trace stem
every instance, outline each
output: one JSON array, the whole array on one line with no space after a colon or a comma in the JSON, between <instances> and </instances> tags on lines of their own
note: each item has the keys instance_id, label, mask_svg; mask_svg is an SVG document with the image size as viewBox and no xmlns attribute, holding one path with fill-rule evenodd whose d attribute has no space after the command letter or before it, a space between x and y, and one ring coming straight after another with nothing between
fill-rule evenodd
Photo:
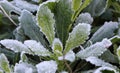
<instances>
[{"instance_id":1,"label":"stem","mask_svg":"<svg viewBox=\"0 0 120 73\"><path fill-rule=\"evenodd\" d=\"M16 26L17 26L17 25L7 13L1 5L0 4L0 8L2 11L12 23Z\"/></svg>"},{"instance_id":2,"label":"stem","mask_svg":"<svg viewBox=\"0 0 120 73\"><path fill-rule=\"evenodd\" d=\"M65 56L63 56L63 60L65 64L69 71L69 73L72 73L72 70L70 66L65 59Z\"/></svg>"}]
</instances>

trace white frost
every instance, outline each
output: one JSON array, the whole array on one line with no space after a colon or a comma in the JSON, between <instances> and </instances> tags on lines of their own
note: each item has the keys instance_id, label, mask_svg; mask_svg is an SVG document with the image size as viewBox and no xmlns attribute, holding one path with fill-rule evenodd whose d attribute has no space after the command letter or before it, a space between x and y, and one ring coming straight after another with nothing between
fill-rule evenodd
<instances>
[{"instance_id":1,"label":"white frost","mask_svg":"<svg viewBox=\"0 0 120 73\"><path fill-rule=\"evenodd\" d=\"M26 40L24 43L27 47L33 51L36 55L41 56L49 56L50 54L50 52L45 48L41 45L41 43L34 40Z\"/></svg>"},{"instance_id":2,"label":"white frost","mask_svg":"<svg viewBox=\"0 0 120 73\"><path fill-rule=\"evenodd\" d=\"M52 61L44 61L36 65L38 73L56 73L57 67L57 63L55 61L51 60Z\"/></svg>"},{"instance_id":3,"label":"white frost","mask_svg":"<svg viewBox=\"0 0 120 73\"><path fill-rule=\"evenodd\" d=\"M71 49L65 56L65 60L67 60L71 62L73 62L75 59L75 54ZM63 60L63 56L57 58L60 60Z\"/></svg>"}]
</instances>

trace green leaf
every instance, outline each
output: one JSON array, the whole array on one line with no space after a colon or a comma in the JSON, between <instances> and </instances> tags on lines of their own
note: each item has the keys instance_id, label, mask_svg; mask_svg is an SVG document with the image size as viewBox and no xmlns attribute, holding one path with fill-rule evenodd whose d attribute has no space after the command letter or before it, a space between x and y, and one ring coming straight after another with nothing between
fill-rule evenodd
<instances>
[{"instance_id":1,"label":"green leaf","mask_svg":"<svg viewBox=\"0 0 120 73\"><path fill-rule=\"evenodd\" d=\"M1 67L4 72L5 70L5 73L11 73L11 68L10 70L9 62L4 54L0 54L0 69Z\"/></svg>"},{"instance_id":2,"label":"green leaf","mask_svg":"<svg viewBox=\"0 0 120 73\"><path fill-rule=\"evenodd\" d=\"M87 7L91 2L93 0L84 0L84 3L83 1L78 10L79 11L74 12L74 14L73 14L71 19L73 23L83 9ZM77 1L78 0L76 0L76 1Z\"/></svg>"},{"instance_id":3,"label":"green leaf","mask_svg":"<svg viewBox=\"0 0 120 73\"><path fill-rule=\"evenodd\" d=\"M55 21L53 17L55 16L53 14L48 7L44 5L40 5L39 8L38 12L37 13L37 20L38 24L41 29L42 32L44 33L50 44L52 44L53 40L54 40L55 34L54 30L55 28L54 27Z\"/></svg>"},{"instance_id":4,"label":"green leaf","mask_svg":"<svg viewBox=\"0 0 120 73\"><path fill-rule=\"evenodd\" d=\"M55 38L53 42L52 47L54 54L58 56L56 57L61 56L62 56L63 46L61 41L57 38Z\"/></svg>"},{"instance_id":5,"label":"green leaf","mask_svg":"<svg viewBox=\"0 0 120 73\"><path fill-rule=\"evenodd\" d=\"M24 44L36 55L41 56L50 56L50 52L45 48L42 46L40 42L36 42L35 40L27 40L23 42L25 43Z\"/></svg>"},{"instance_id":6,"label":"green leaf","mask_svg":"<svg viewBox=\"0 0 120 73\"><path fill-rule=\"evenodd\" d=\"M72 6L74 11L77 11L80 7L82 3L82 0L72 0L72 4L73 2Z\"/></svg>"},{"instance_id":7,"label":"green leaf","mask_svg":"<svg viewBox=\"0 0 120 73\"><path fill-rule=\"evenodd\" d=\"M32 14L28 11L27 10L23 10L21 15L19 19L21 28L22 28L25 34L26 35L32 40L37 40L35 41L41 42L41 43L44 47L49 48L48 44L45 40L43 35L40 31L39 27L37 26Z\"/></svg>"},{"instance_id":8,"label":"green leaf","mask_svg":"<svg viewBox=\"0 0 120 73\"><path fill-rule=\"evenodd\" d=\"M80 51L76 54L76 56L82 59L85 59L90 56L94 56L97 57L102 55L100 54L102 54L106 51L109 46L111 46L111 42L109 40L105 39L104 38L102 42L98 42L94 44L89 47L87 47L87 48Z\"/></svg>"},{"instance_id":9,"label":"green leaf","mask_svg":"<svg viewBox=\"0 0 120 73\"><path fill-rule=\"evenodd\" d=\"M55 23L56 29L56 33L58 38L60 38L60 39L63 44L64 47L66 42L66 41L68 37L69 31L71 28L71 19L73 11L72 12L72 7L71 0L59 0L59 2L57 2L54 8L54 11L53 12L55 16L56 24Z\"/></svg>"},{"instance_id":10,"label":"green leaf","mask_svg":"<svg viewBox=\"0 0 120 73\"><path fill-rule=\"evenodd\" d=\"M116 22L109 21L111 22L105 22L104 25L99 28L93 35L90 40L94 43L97 42L101 41L103 38L110 38L114 36L115 34L115 30L119 29L118 28L118 23Z\"/></svg>"},{"instance_id":11,"label":"green leaf","mask_svg":"<svg viewBox=\"0 0 120 73\"><path fill-rule=\"evenodd\" d=\"M90 33L91 26L89 24L83 23L79 23L78 25L73 28L73 30L69 35L69 37L66 43L64 53L65 54L72 49L73 49L81 44L83 44L84 43L87 38L88 40L88 36Z\"/></svg>"}]
</instances>

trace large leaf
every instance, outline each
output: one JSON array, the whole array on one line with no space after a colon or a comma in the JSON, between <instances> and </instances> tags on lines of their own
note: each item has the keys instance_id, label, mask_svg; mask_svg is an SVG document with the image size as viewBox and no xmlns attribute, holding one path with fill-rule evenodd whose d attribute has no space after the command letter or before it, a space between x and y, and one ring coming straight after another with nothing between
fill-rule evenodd
<instances>
[{"instance_id":1,"label":"large leaf","mask_svg":"<svg viewBox=\"0 0 120 73\"><path fill-rule=\"evenodd\" d=\"M56 73L57 67L57 63L55 61L51 60L52 61L46 61L40 62L40 63L36 65L38 73Z\"/></svg>"},{"instance_id":2,"label":"large leaf","mask_svg":"<svg viewBox=\"0 0 120 73\"><path fill-rule=\"evenodd\" d=\"M73 31L69 34L69 37L66 43L64 53L65 54L71 49L73 49L81 44L83 44L84 43L87 38L88 40L88 36L90 33L91 26L89 24L83 23L79 23L78 25L74 27Z\"/></svg>"},{"instance_id":3,"label":"large leaf","mask_svg":"<svg viewBox=\"0 0 120 73\"><path fill-rule=\"evenodd\" d=\"M17 13L18 14L22 13L21 12L21 10L13 5L9 2L6 0L2 0L4 1L0 1L0 4L4 10L5 10L7 14L9 14L13 11Z\"/></svg>"},{"instance_id":4,"label":"large leaf","mask_svg":"<svg viewBox=\"0 0 120 73\"><path fill-rule=\"evenodd\" d=\"M92 0L92 3L91 1L90 6L89 4L85 11L89 12L92 16L100 16L104 11L105 13L106 7L107 9L108 1L110 0Z\"/></svg>"},{"instance_id":5,"label":"large leaf","mask_svg":"<svg viewBox=\"0 0 120 73\"><path fill-rule=\"evenodd\" d=\"M20 27L21 26L26 36L27 35L30 39L35 40L39 42L41 42L41 43L43 46L48 48L48 46L49 48L48 43L46 43L42 33L41 33L39 28L36 24L34 18L33 20L33 15L28 11L27 10L23 10L21 15L19 19L20 23Z\"/></svg>"},{"instance_id":6,"label":"large leaf","mask_svg":"<svg viewBox=\"0 0 120 73\"><path fill-rule=\"evenodd\" d=\"M72 29L70 28L71 26L71 19L73 11L72 12L71 0L59 0L59 2L57 2L54 8L55 8L54 11L54 13L56 21L56 26L55 24L56 28L56 30L57 34L56 32L57 35L60 39L63 44L63 46L64 46L68 37L69 29Z\"/></svg>"},{"instance_id":7,"label":"large leaf","mask_svg":"<svg viewBox=\"0 0 120 73\"><path fill-rule=\"evenodd\" d=\"M27 53L31 53L31 52L25 45L20 42L16 40L8 39L3 39L5 40L1 40L0 43L8 49L9 49L15 52L22 52L23 51Z\"/></svg>"},{"instance_id":8,"label":"large leaf","mask_svg":"<svg viewBox=\"0 0 120 73\"><path fill-rule=\"evenodd\" d=\"M76 54L76 56L82 59L86 59L88 57L93 56L97 57L102 55L100 54L103 54L111 44L111 42L109 40L105 39L104 38L102 42L98 42L94 44L89 47L87 47L87 48L80 51Z\"/></svg>"},{"instance_id":9,"label":"large leaf","mask_svg":"<svg viewBox=\"0 0 120 73\"><path fill-rule=\"evenodd\" d=\"M62 56L63 46L60 40L56 38L55 38L52 45L52 49L55 55L60 56Z\"/></svg>"},{"instance_id":10,"label":"large leaf","mask_svg":"<svg viewBox=\"0 0 120 73\"><path fill-rule=\"evenodd\" d=\"M37 5L26 2L28 1L18 0L13 0L13 1L15 5L16 6L21 9L23 9L21 10L25 9L29 11L33 12L37 11L38 7Z\"/></svg>"},{"instance_id":11,"label":"large leaf","mask_svg":"<svg viewBox=\"0 0 120 73\"><path fill-rule=\"evenodd\" d=\"M105 66L113 68L116 68L114 66L100 59L96 57L91 56L87 58L86 57L86 61L90 62L90 63L95 65L96 66Z\"/></svg>"},{"instance_id":12,"label":"large leaf","mask_svg":"<svg viewBox=\"0 0 120 73\"><path fill-rule=\"evenodd\" d=\"M6 73L11 73L11 68L10 70L9 62L4 54L0 54L0 68L2 68L2 70Z\"/></svg>"},{"instance_id":13,"label":"large leaf","mask_svg":"<svg viewBox=\"0 0 120 73\"><path fill-rule=\"evenodd\" d=\"M105 22L103 26L96 31L93 35L90 40L94 43L98 41L100 41L104 38L110 38L115 35L115 30L119 29L118 28L118 24L119 23L115 22L109 21L111 22Z\"/></svg>"},{"instance_id":14,"label":"large leaf","mask_svg":"<svg viewBox=\"0 0 120 73\"><path fill-rule=\"evenodd\" d=\"M44 5L40 5L39 8L38 12L37 13L37 20L38 24L41 29L42 32L44 33L50 44L52 44L53 41L55 36L54 28L55 20L53 19L54 15L53 14L48 7Z\"/></svg>"},{"instance_id":15,"label":"large leaf","mask_svg":"<svg viewBox=\"0 0 120 73\"><path fill-rule=\"evenodd\" d=\"M42 46L40 42L36 42L35 40L27 40L23 43L36 55L41 56L50 56L50 52L45 48L43 46L43 44Z\"/></svg>"}]
</instances>

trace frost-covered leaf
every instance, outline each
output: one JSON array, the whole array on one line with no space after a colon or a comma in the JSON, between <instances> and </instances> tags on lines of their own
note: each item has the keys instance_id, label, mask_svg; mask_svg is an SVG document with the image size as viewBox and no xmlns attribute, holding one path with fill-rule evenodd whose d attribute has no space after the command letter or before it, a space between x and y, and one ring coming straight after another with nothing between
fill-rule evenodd
<instances>
[{"instance_id":1,"label":"frost-covered leaf","mask_svg":"<svg viewBox=\"0 0 120 73\"><path fill-rule=\"evenodd\" d=\"M63 46L61 41L57 38L55 38L52 45L52 49L55 55L60 56L62 56Z\"/></svg>"},{"instance_id":2,"label":"frost-covered leaf","mask_svg":"<svg viewBox=\"0 0 120 73\"><path fill-rule=\"evenodd\" d=\"M0 54L0 68L6 73L11 73L11 68L10 70L9 62L4 54Z\"/></svg>"},{"instance_id":3,"label":"frost-covered leaf","mask_svg":"<svg viewBox=\"0 0 120 73\"><path fill-rule=\"evenodd\" d=\"M36 65L38 73L56 73L57 67L57 63L55 61L51 60L52 61L44 61Z\"/></svg>"},{"instance_id":4,"label":"frost-covered leaf","mask_svg":"<svg viewBox=\"0 0 120 73\"><path fill-rule=\"evenodd\" d=\"M40 28L43 33L44 33L50 44L52 44L53 40L54 40L55 34L54 30L55 28L54 27L55 21L53 17L54 17L54 15L47 6L43 5L40 5L37 13L37 21Z\"/></svg>"},{"instance_id":5,"label":"frost-covered leaf","mask_svg":"<svg viewBox=\"0 0 120 73\"><path fill-rule=\"evenodd\" d=\"M72 0L72 7L74 11L77 11L80 7L82 3L82 0Z\"/></svg>"},{"instance_id":6,"label":"frost-covered leaf","mask_svg":"<svg viewBox=\"0 0 120 73\"><path fill-rule=\"evenodd\" d=\"M7 13L8 14L10 14L12 11L17 13L18 14L22 13L21 12L21 10L13 5L9 2L6 0L2 0L4 1L0 1L0 4L4 9Z\"/></svg>"},{"instance_id":7,"label":"frost-covered leaf","mask_svg":"<svg viewBox=\"0 0 120 73\"><path fill-rule=\"evenodd\" d=\"M37 5L26 2L28 1L20 0L15 0L13 1L15 5L16 6L22 10L25 9L29 11L35 12L36 10L37 12L38 6Z\"/></svg>"},{"instance_id":8,"label":"frost-covered leaf","mask_svg":"<svg viewBox=\"0 0 120 73\"><path fill-rule=\"evenodd\" d=\"M104 73L102 72L107 73L120 73L118 72L113 68L109 67L105 66L107 67L101 67L97 69L96 69L94 73Z\"/></svg>"},{"instance_id":9,"label":"frost-covered leaf","mask_svg":"<svg viewBox=\"0 0 120 73\"><path fill-rule=\"evenodd\" d=\"M18 63L17 62L14 68L14 73L32 73L36 72L36 70L34 66L30 64L22 62Z\"/></svg>"},{"instance_id":10,"label":"frost-covered leaf","mask_svg":"<svg viewBox=\"0 0 120 73\"><path fill-rule=\"evenodd\" d=\"M64 59L69 61L72 62L75 60L75 53L71 50L66 54ZM60 60L63 60L63 56L61 56L57 58Z\"/></svg>"},{"instance_id":11,"label":"frost-covered leaf","mask_svg":"<svg viewBox=\"0 0 120 73\"><path fill-rule=\"evenodd\" d=\"M82 1L78 0L75 1L77 2L78 1L78 4L80 2L81 4L75 6L78 7L78 6L80 7L75 9L79 9L77 11L76 10L72 16L71 20L74 22L75 20L83 9L87 7L91 2L93 0L80 0ZM73 5L74 5L74 4L73 3Z\"/></svg>"},{"instance_id":12,"label":"frost-covered leaf","mask_svg":"<svg viewBox=\"0 0 120 73\"><path fill-rule=\"evenodd\" d=\"M117 50L117 55L120 63L120 45Z\"/></svg>"},{"instance_id":13,"label":"frost-covered leaf","mask_svg":"<svg viewBox=\"0 0 120 73\"><path fill-rule=\"evenodd\" d=\"M109 0L92 0L92 3L91 1L90 6L89 4L85 11L90 12L88 13L92 14L92 16L99 16L103 13L104 13L107 7L108 3Z\"/></svg>"},{"instance_id":14,"label":"frost-covered leaf","mask_svg":"<svg viewBox=\"0 0 120 73\"><path fill-rule=\"evenodd\" d=\"M57 33L56 33L58 37L61 41L63 44L64 47L69 34L69 30L71 29L71 19L73 11L72 10L72 3L71 5L72 1L73 0L58 0L60 1L56 3L54 9L53 13L54 13L55 18L56 22L55 20L56 24L55 22L56 30Z\"/></svg>"},{"instance_id":15,"label":"frost-covered leaf","mask_svg":"<svg viewBox=\"0 0 120 73\"><path fill-rule=\"evenodd\" d=\"M115 22L109 21L111 22L105 22L103 26L98 29L93 35L90 40L94 43L98 41L100 41L104 38L110 38L115 35L115 30L119 29L118 28L118 24L119 23Z\"/></svg>"},{"instance_id":16,"label":"frost-covered leaf","mask_svg":"<svg viewBox=\"0 0 120 73\"><path fill-rule=\"evenodd\" d=\"M42 46L40 42L36 42L35 40L27 40L23 43L33 52L34 52L35 55L42 56L50 56L50 53L47 49Z\"/></svg>"},{"instance_id":17,"label":"frost-covered leaf","mask_svg":"<svg viewBox=\"0 0 120 73\"><path fill-rule=\"evenodd\" d=\"M23 10L21 15L19 19L21 28L22 28L25 34L26 35L32 40L37 40L35 41L41 42L41 43L44 47L48 48L48 45L44 38L42 33L40 31L39 27L37 26L32 14L28 11L27 10Z\"/></svg>"},{"instance_id":18,"label":"frost-covered leaf","mask_svg":"<svg viewBox=\"0 0 120 73\"><path fill-rule=\"evenodd\" d=\"M87 48L80 51L76 54L76 56L82 59L86 59L88 57L93 56L97 57L102 55L100 54L102 54L106 51L109 46L111 46L112 43L110 43L112 42L106 39L102 39L104 40L102 42L98 42L94 44L89 47L87 47Z\"/></svg>"},{"instance_id":19,"label":"frost-covered leaf","mask_svg":"<svg viewBox=\"0 0 120 73\"><path fill-rule=\"evenodd\" d=\"M23 42L25 39L25 35L23 29L22 30L21 26L18 26L14 31L13 33L15 37L16 40L21 41Z\"/></svg>"},{"instance_id":20,"label":"frost-covered leaf","mask_svg":"<svg viewBox=\"0 0 120 73\"><path fill-rule=\"evenodd\" d=\"M86 61L90 62L90 63L95 65L96 66L105 66L113 68L116 68L114 66L98 58L93 56L89 56L91 57L86 58Z\"/></svg>"},{"instance_id":21,"label":"frost-covered leaf","mask_svg":"<svg viewBox=\"0 0 120 73\"><path fill-rule=\"evenodd\" d=\"M89 24L83 23L79 23L78 25L73 28L73 30L69 35L69 37L66 43L64 53L65 54L71 49L73 49L81 44L83 44L84 43L87 38L88 40L88 36L90 33L91 26Z\"/></svg>"},{"instance_id":22,"label":"frost-covered leaf","mask_svg":"<svg viewBox=\"0 0 120 73\"><path fill-rule=\"evenodd\" d=\"M9 49L15 52L22 52L23 51L27 53L31 53L31 51L23 44L21 44L23 43L16 40L8 39L3 39L5 40L1 40L0 43L8 49Z\"/></svg>"},{"instance_id":23,"label":"frost-covered leaf","mask_svg":"<svg viewBox=\"0 0 120 73\"><path fill-rule=\"evenodd\" d=\"M24 52L21 52L20 57L22 62L28 62L28 59Z\"/></svg>"},{"instance_id":24,"label":"frost-covered leaf","mask_svg":"<svg viewBox=\"0 0 120 73\"><path fill-rule=\"evenodd\" d=\"M76 22L75 25L77 25L79 23L83 23L92 24L93 20L93 19L89 13L81 13L78 17L75 22Z\"/></svg>"}]
</instances>

